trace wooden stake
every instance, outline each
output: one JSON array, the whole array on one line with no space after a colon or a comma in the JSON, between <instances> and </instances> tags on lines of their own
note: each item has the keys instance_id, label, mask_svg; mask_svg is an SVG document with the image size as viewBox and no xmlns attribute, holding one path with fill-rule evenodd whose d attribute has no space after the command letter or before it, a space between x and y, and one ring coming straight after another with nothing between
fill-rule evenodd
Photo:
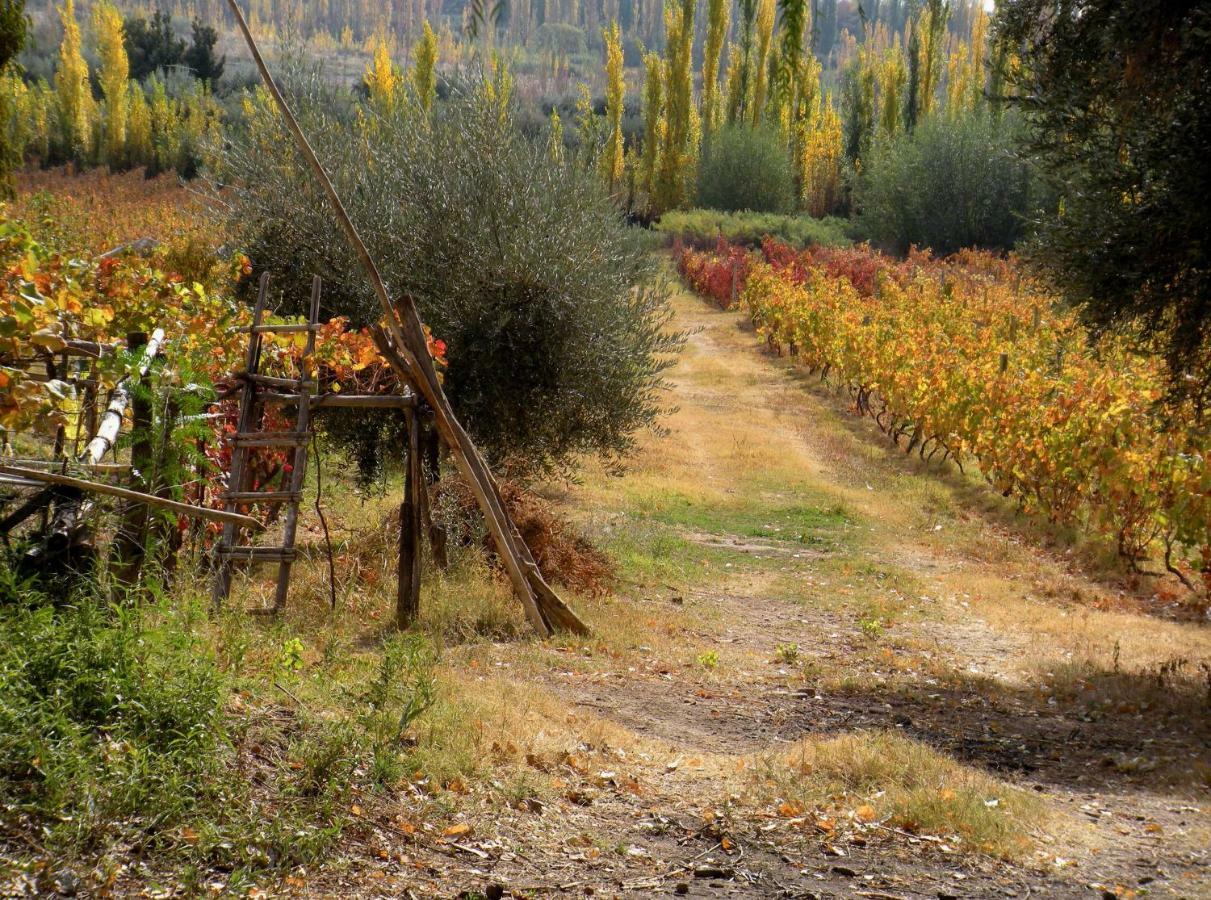
<instances>
[{"instance_id":1,"label":"wooden stake","mask_svg":"<svg viewBox=\"0 0 1211 900\"><path fill-rule=\"evenodd\" d=\"M126 504L111 551L116 579L120 584L131 585L136 581L145 555L148 519L148 507L141 502L133 501ZM144 391L136 391L131 399L133 425L131 451L132 485L137 484L150 488L149 479L153 465L153 445L151 433L152 406ZM147 345L148 336L144 333L134 333L127 337L127 348L133 352Z\"/></svg>"},{"instance_id":2,"label":"wooden stake","mask_svg":"<svg viewBox=\"0 0 1211 900\"><path fill-rule=\"evenodd\" d=\"M53 484L89 492L113 496L171 510L186 515L251 528L255 530L264 530L259 520L240 514L200 507L100 482L94 482L52 472L0 464L0 474L8 475L48 484Z\"/></svg>"}]
</instances>

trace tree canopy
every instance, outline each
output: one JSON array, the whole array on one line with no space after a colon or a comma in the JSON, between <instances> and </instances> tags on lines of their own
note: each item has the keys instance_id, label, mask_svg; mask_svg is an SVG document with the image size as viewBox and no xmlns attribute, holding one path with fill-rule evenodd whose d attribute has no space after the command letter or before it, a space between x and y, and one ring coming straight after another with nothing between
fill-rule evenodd
<instances>
[{"instance_id":1,"label":"tree canopy","mask_svg":"<svg viewBox=\"0 0 1211 900\"><path fill-rule=\"evenodd\" d=\"M1211 383L1211 274L1207 244L1211 229L1211 168L1206 164L1211 135L1211 4L1205 0L1141 0L1129 4L1107 0L1011 0L998 4L995 36L1004 51L1020 57L1006 78L1011 100L1025 109L1031 129L1026 144L1062 198L1057 211L1039 223L1033 254L1096 329L1135 326L1167 356L1174 390L1205 402Z\"/></svg>"}]
</instances>

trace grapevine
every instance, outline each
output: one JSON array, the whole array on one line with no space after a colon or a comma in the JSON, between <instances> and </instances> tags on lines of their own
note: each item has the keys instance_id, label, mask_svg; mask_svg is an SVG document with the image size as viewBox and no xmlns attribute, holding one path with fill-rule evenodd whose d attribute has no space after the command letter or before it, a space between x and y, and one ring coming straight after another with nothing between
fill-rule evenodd
<instances>
[{"instance_id":1,"label":"grapevine","mask_svg":"<svg viewBox=\"0 0 1211 900\"><path fill-rule=\"evenodd\" d=\"M1012 260L969 251L942 260L920 251L899 262L865 248L810 248L802 253L767 239L759 254L721 243L712 254L680 249L677 266L693 289L726 307L735 283L742 306L770 346L789 351L811 369L832 376L851 392L856 413L870 416L908 452L975 462L985 479L1005 496L1055 522L1108 535L1133 568L1163 546L1166 566L1190 585L1192 569L1211 581L1211 468L1207 464L1207 436L1193 411L1165 401L1163 363L1159 358L1136 351L1126 337L1107 337L1094 344L1072 314L1063 310L1043 285L1024 275Z\"/></svg>"}]
</instances>

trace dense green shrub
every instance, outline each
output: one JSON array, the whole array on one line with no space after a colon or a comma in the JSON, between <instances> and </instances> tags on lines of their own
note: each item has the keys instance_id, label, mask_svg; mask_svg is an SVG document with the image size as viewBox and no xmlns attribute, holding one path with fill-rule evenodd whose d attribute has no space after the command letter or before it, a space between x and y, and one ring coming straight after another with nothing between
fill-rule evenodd
<instances>
[{"instance_id":1,"label":"dense green shrub","mask_svg":"<svg viewBox=\"0 0 1211 900\"><path fill-rule=\"evenodd\" d=\"M1016 118L1008 115L999 119L985 114L970 114L956 120L937 116L925 120L912 132L875 145L856 183L856 201L863 226L875 242L902 254L914 244L944 254L968 247L1008 250L1024 235L1024 215L1031 208L1034 183L1029 167L1014 151L1019 130Z\"/></svg>"},{"instance_id":2,"label":"dense green shrub","mask_svg":"<svg viewBox=\"0 0 1211 900\"><path fill-rule=\"evenodd\" d=\"M672 211L665 213L654 227L657 231L696 246L713 246L721 236L728 241L756 247L766 235L798 248L819 244L830 246L846 246L850 244L849 225L843 220L833 217L818 219L805 215L797 216L747 212L726 213L715 210L694 209L687 211Z\"/></svg>"},{"instance_id":3,"label":"dense green shrub","mask_svg":"<svg viewBox=\"0 0 1211 900\"><path fill-rule=\"evenodd\" d=\"M660 411L661 374L681 339L668 332L667 288L659 277L659 265L607 196L594 174L550 162L544 145L521 137L508 114L477 89L459 90L429 118L409 101L383 119L365 109L349 117L319 78L296 82L295 102L308 133L393 292L413 296L426 323L448 346L447 391L458 414L493 461L525 474L564 468L585 451L615 459L632 449L635 432L654 423ZM232 141L225 174L233 179L230 223L256 266L268 269L298 309L314 273L326 280L324 315L347 314L359 325L378 320L379 309L322 196L271 112L253 114L248 132ZM360 463L372 467L394 432L382 415L342 431Z\"/></svg>"},{"instance_id":4,"label":"dense green shrub","mask_svg":"<svg viewBox=\"0 0 1211 900\"><path fill-rule=\"evenodd\" d=\"M725 127L704 140L703 156L699 169L698 200L699 206L727 211L744 211L786 213L792 209L794 200L792 171L785 144L780 135L771 128Z\"/></svg>"}]
</instances>

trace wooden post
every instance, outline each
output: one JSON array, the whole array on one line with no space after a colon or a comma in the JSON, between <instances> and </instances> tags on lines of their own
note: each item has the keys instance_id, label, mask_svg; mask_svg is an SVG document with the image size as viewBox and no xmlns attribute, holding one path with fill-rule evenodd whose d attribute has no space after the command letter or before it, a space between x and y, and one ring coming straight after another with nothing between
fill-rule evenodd
<instances>
[{"instance_id":1,"label":"wooden post","mask_svg":"<svg viewBox=\"0 0 1211 900\"><path fill-rule=\"evenodd\" d=\"M440 439L433 425L431 410L426 412L422 419L424 426L421 433L422 445L424 449L424 485L420 493L423 506L423 519L428 532L434 564L443 571L448 570L447 531L445 525L435 521L432 514L431 489L440 480Z\"/></svg>"},{"instance_id":2,"label":"wooden post","mask_svg":"<svg viewBox=\"0 0 1211 900\"><path fill-rule=\"evenodd\" d=\"M144 559L148 526L148 507L140 502L127 502L124 507L112 551L115 579L128 587L136 582ZM151 401L144 386L139 384L130 396L133 423L131 450L131 488L147 493L152 489L149 480L153 468L152 413ZM139 332L127 336L127 347L132 353L148 345L148 334Z\"/></svg>"},{"instance_id":3,"label":"wooden post","mask_svg":"<svg viewBox=\"0 0 1211 900\"><path fill-rule=\"evenodd\" d=\"M166 499L172 499L173 475L182 464L182 455L172 441L173 430L180 416L180 407L174 395L165 402L163 419L160 424L160 444L155 469L155 482L153 486L156 496ZM170 581L176 572L179 553L183 544L184 534L175 521L166 516L158 516L153 523L153 546L157 549L166 580Z\"/></svg>"},{"instance_id":4,"label":"wooden post","mask_svg":"<svg viewBox=\"0 0 1211 900\"><path fill-rule=\"evenodd\" d=\"M425 489L421 472L421 455L419 435L419 418L414 409L408 408L406 412L408 435L407 464L405 480L405 499L400 508L400 551L397 592L396 623L399 630L404 630L416 621L419 611L419 596L421 576L421 492Z\"/></svg>"}]
</instances>

